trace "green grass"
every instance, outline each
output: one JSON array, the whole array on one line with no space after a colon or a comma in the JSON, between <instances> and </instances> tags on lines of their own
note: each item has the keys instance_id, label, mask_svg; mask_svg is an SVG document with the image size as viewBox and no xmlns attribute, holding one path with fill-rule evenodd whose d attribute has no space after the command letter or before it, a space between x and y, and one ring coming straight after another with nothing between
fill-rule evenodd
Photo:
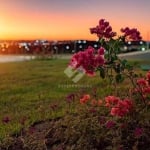
<instances>
[{"instance_id":1,"label":"green grass","mask_svg":"<svg viewBox=\"0 0 150 150\"><path fill-rule=\"evenodd\" d=\"M25 126L28 127L33 123L40 120L44 120L53 117L53 114L50 108L51 103L56 103L62 107L59 112L54 115L63 115L65 110L65 97L70 93L81 90L80 86L85 86L85 88L89 90L96 84L100 84L100 82L97 82L97 78L89 78L85 76L83 79L76 84L73 83L71 79L67 77L64 73L64 71L68 64L68 60L61 60L56 59L52 60L36 60L24 62L4 63L0 63L0 138L2 138L9 134L17 133L21 127L19 120L24 117L28 118ZM9 116L11 120L8 124L4 124L1 120L6 116Z\"/></svg>"},{"instance_id":2,"label":"green grass","mask_svg":"<svg viewBox=\"0 0 150 150\"><path fill-rule=\"evenodd\" d=\"M8 135L12 134L16 134L20 131L21 127L20 120L25 117L28 117L24 127L28 127L35 122L48 119L53 117L60 116L64 115L65 111L66 104L65 97L70 93L74 92L78 92L84 87L85 91L90 91L97 86L100 90L99 91L100 98L101 97L106 94L110 93L110 89L106 88L106 83L101 80L98 76L91 78L84 76L77 84L73 83L71 79L67 77L64 73L68 63L68 60L52 59L54 60L35 60L24 62L4 63L0 63L0 139L2 139ZM57 104L59 108L60 108L58 112L54 114L50 107L51 104ZM4 116L9 116L11 120L8 124L3 124L2 120Z\"/></svg>"}]
</instances>

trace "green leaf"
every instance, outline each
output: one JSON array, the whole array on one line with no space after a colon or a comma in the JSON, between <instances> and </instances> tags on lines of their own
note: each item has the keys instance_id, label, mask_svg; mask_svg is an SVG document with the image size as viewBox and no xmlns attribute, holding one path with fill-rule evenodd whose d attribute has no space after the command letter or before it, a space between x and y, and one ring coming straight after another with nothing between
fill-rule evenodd
<instances>
[{"instance_id":1,"label":"green leaf","mask_svg":"<svg viewBox=\"0 0 150 150\"><path fill-rule=\"evenodd\" d=\"M129 71L133 70L133 66L129 64L126 64L126 67L128 70Z\"/></svg>"},{"instance_id":2,"label":"green leaf","mask_svg":"<svg viewBox=\"0 0 150 150\"><path fill-rule=\"evenodd\" d=\"M117 74L115 78L117 83L119 83L123 82L124 78L121 74Z\"/></svg>"},{"instance_id":3,"label":"green leaf","mask_svg":"<svg viewBox=\"0 0 150 150\"><path fill-rule=\"evenodd\" d=\"M99 70L100 72L100 77L104 79L105 77L105 69L101 67Z\"/></svg>"},{"instance_id":4,"label":"green leaf","mask_svg":"<svg viewBox=\"0 0 150 150\"><path fill-rule=\"evenodd\" d=\"M120 64L118 64L114 66L114 69L116 73L120 73L121 72L121 68Z\"/></svg>"},{"instance_id":5,"label":"green leaf","mask_svg":"<svg viewBox=\"0 0 150 150\"><path fill-rule=\"evenodd\" d=\"M127 60L125 59L124 58L121 62L121 64L125 67L127 63Z\"/></svg>"},{"instance_id":6,"label":"green leaf","mask_svg":"<svg viewBox=\"0 0 150 150\"><path fill-rule=\"evenodd\" d=\"M111 58L112 63L113 62L119 58L115 55L112 55Z\"/></svg>"}]
</instances>

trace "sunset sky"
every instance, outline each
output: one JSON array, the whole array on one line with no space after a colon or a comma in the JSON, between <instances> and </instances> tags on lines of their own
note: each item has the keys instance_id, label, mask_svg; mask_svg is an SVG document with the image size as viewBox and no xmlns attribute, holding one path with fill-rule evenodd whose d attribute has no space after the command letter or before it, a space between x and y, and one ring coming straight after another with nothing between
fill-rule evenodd
<instances>
[{"instance_id":1,"label":"sunset sky","mask_svg":"<svg viewBox=\"0 0 150 150\"><path fill-rule=\"evenodd\" d=\"M133 27L137 28L141 33L144 40L150 40L150 0L0 0L0 39L37 39L60 40L70 40L81 39L94 40L97 38L95 35L91 35L89 31L89 27L95 27L98 23L99 19L103 18L110 22L114 31L116 31L119 36L119 31L121 27L127 27L125 26Z\"/></svg>"}]
</instances>

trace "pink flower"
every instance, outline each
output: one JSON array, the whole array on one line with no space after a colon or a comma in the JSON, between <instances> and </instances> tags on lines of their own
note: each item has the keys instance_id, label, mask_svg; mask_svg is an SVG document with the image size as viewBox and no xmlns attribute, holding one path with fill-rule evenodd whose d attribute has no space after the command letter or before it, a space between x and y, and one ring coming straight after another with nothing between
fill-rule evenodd
<instances>
[{"instance_id":1,"label":"pink flower","mask_svg":"<svg viewBox=\"0 0 150 150\"><path fill-rule=\"evenodd\" d=\"M105 21L105 19L100 19L99 22L99 26L103 25Z\"/></svg>"},{"instance_id":2,"label":"pink flower","mask_svg":"<svg viewBox=\"0 0 150 150\"><path fill-rule=\"evenodd\" d=\"M109 129L114 127L115 126L115 122L110 120L111 121L107 121L105 125L107 129L108 128Z\"/></svg>"},{"instance_id":3,"label":"pink flower","mask_svg":"<svg viewBox=\"0 0 150 150\"><path fill-rule=\"evenodd\" d=\"M97 103L98 103L98 106L102 106L103 102L100 98Z\"/></svg>"},{"instance_id":4,"label":"pink flower","mask_svg":"<svg viewBox=\"0 0 150 150\"><path fill-rule=\"evenodd\" d=\"M128 99L124 99L123 101L124 105L127 109L131 109L133 106L133 102L132 101Z\"/></svg>"},{"instance_id":5,"label":"pink flower","mask_svg":"<svg viewBox=\"0 0 150 150\"><path fill-rule=\"evenodd\" d=\"M147 85L147 81L143 78L141 78L137 80L137 84L141 86L146 86Z\"/></svg>"},{"instance_id":6,"label":"pink flower","mask_svg":"<svg viewBox=\"0 0 150 150\"><path fill-rule=\"evenodd\" d=\"M67 94L66 100L69 104L70 102L74 101L75 97L75 95L76 94L72 93L68 95Z\"/></svg>"},{"instance_id":7,"label":"pink flower","mask_svg":"<svg viewBox=\"0 0 150 150\"><path fill-rule=\"evenodd\" d=\"M96 56L95 50L96 51L93 47L89 46L86 50L85 48L85 51L81 52L79 52L73 55L69 65L74 69L77 69L82 67L82 68L86 74L91 76L95 75L96 68L100 66L104 65L104 58L101 51L101 54L97 54Z\"/></svg>"},{"instance_id":8,"label":"pink flower","mask_svg":"<svg viewBox=\"0 0 150 150\"><path fill-rule=\"evenodd\" d=\"M150 87L147 87L143 89L143 93L146 94L150 94Z\"/></svg>"},{"instance_id":9,"label":"pink flower","mask_svg":"<svg viewBox=\"0 0 150 150\"><path fill-rule=\"evenodd\" d=\"M140 32L135 28L129 29L131 28L127 27L123 29L122 27L121 32L125 34L123 36L127 38L129 39L127 40L131 40L138 41L142 39L140 35Z\"/></svg>"},{"instance_id":10,"label":"pink flower","mask_svg":"<svg viewBox=\"0 0 150 150\"><path fill-rule=\"evenodd\" d=\"M106 103L105 106L109 108L110 107L111 107L110 103Z\"/></svg>"},{"instance_id":11,"label":"pink flower","mask_svg":"<svg viewBox=\"0 0 150 150\"><path fill-rule=\"evenodd\" d=\"M116 116L117 114L117 117L120 111L120 109L116 107L113 107L111 110L110 114L113 116Z\"/></svg>"},{"instance_id":12,"label":"pink flower","mask_svg":"<svg viewBox=\"0 0 150 150\"><path fill-rule=\"evenodd\" d=\"M98 54L100 55L104 55L105 49L102 47L101 46L98 50Z\"/></svg>"},{"instance_id":13,"label":"pink flower","mask_svg":"<svg viewBox=\"0 0 150 150\"><path fill-rule=\"evenodd\" d=\"M87 94L85 95L80 99L80 103L83 104L87 103L89 101L90 97L91 96Z\"/></svg>"},{"instance_id":14,"label":"pink flower","mask_svg":"<svg viewBox=\"0 0 150 150\"><path fill-rule=\"evenodd\" d=\"M146 75L146 77L150 85L150 71L148 71Z\"/></svg>"},{"instance_id":15,"label":"pink flower","mask_svg":"<svg viewBox=\"0 0 150 150\"><path fill-rule=\"evenodd\" d=\"M118 97L112 96L109 96L105 97L106 104L107 103L108 103L112 105L117 104L120 99Z\"/></svg>"},{"instance_id":16,"label":"pink flower","mask_svg":"<svg viewBox=\"0 0 150 150\"><path fill-rule=\"evenodd\" d=\"M116 100L115 102L112 106L110 114L113 116L123 117L124 116L132 110L133 106L133 104L131 100L127 99L122 100L118 99L117 98L117 102ZM109 103L108 101L107 103Z\"/></svg>"},{"instance_id":17,"label":"pink flower","mask_svg":"<svg viewBox=\"0 0 150 150\"><path fill-rule=\"evenodd\" d=\"M143 133L143 129L142 128L138 128L138 126L134 131L134 136L137 138L141 137Z\"/></svg>"},{"instance_id":18,"label":"pink flower","mask_svg":"<svg viewBox=\"0 0 150 150\"><path fill-rule=\"evenodd\" d=\"M95 58L95 62L96 64L94 65L98 67L103 65L104 63L104 58L100 55L99 55Z\"/></svg>"},{"instance_id":19,"label":"pink flower","mask_svg":"<svg viewBox=\"0 0 150 150\"><path fill-rule=\"evenodd\" d=\"M88 70L87 69L86 74L91 77L94 76L95 76L95 72L92 70Z\"/></svg>"},{"instance_id":20,"label":"pink flower","mask_svg":"<svg viewBox=\"0 0 150 150\"><path fill-rule=\"evenodd\" d=\"M94 99L92 100L91 101L91 105L93 106L97 106L98 102L98 101Z\"/></svg>"},{"instance_id":21,"label":"pink flower","mask_svg":"<svg viewBox=\"0 0 150 150\"><path fill-rule=\"evenodd\" d=\"M106 29L106 33L110 33L112 31L112 27L110 26Z\"/></svg>"},{"instance_id":22,"label":"pink flower","mask_svg":"<svg viewBox=\"0 0 150 150\"><path fill-rule=\"evenodd\" d=\"M112 27L108 24L110 23L104 20L105 19L100 19L99 21L99 25L93 28L90 28L91 35L92 34L98 34L96 35L100 38L108 38L108 39L113 37L116 36L116 33L112 31Z\"/></svg>"},{"instance_id":23,"label":"pink flower","mask_svg":"<svg viewBox=\"0 0 150 150\"><path fill-rule=\"evenodd\" d=\"M7 116L3 118L2 121L2 122L7 124L8 123L10 122L10 117Z\"/></svg>"}]
</instances>

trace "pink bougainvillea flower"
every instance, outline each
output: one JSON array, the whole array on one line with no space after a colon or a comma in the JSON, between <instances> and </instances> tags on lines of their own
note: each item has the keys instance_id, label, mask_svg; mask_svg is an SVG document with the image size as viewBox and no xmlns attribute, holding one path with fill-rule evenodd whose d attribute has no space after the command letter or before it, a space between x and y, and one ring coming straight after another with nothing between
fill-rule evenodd
<instances>
[{"instance_id":1,"label":"pink bougainvillea flower","mask_svg":"<svg viewBox=\"0 0 150 150\"><path fill-rule=\"evenodd\" d=\"M143 129L142 128L138 128L138 126L134 131L134 136L137 138L141 137L143 133Z\"/></svg>"},{"instance_id":2,"label":"pink bougainvillea flower","mask_svg":"<svg viewBox=\"0 0 150 150\"><path fill-rule=\"evenodd\" d=\"M104 55L105 49L102 47L101 46L98 50L98 54L100 55Z\"/></svg>"},{"instance_id":3,"label":"pink bougainvillea flower","mask_svg":"<svg viewBox=\"0 0 150 150\"><path fill-rule=\"evenodd\" d=\"M102 106L103 102L100 98L97 103L98 106Z\"/></svg>"},{"instance_id":4,"label":"pink bougainvillea flower","mask_svg":"<svg viewBox=\"0 0 150 150\"><path fill-rule=\"evenodd\" d=\"M110 120L111 121L107 121L105 125L107 129L108 128L109 129L114 127L116 124L115 122Z\"/></svg>"},{"instance_id":5,"label":"pink bougainvillea flower","mask_svg":"<svg viewBox=\"0 0 150 150\"><path fill-rule=\"evenodd\" d=\"M122 28L121 31L124 35L123 36L129 40L138 41L142 39L141 35L140 37L140 32L135 28L130 29L129 27L125 27L127 28Z\"/></svg>"},{"instance_id":6,"label":"pink bougainvillea flower","mask_svg":"<svg viewBox=\"0 0 150 150\"><path fill-rule=\"evenodd\" d=\"M120 111L120 109L116 107L113 107L111 110L110 114L113 116L116 116L117 114L117 117Z\"/></svg>"},{"instance_id":7,"label":"pink bougainvillea flower","mask_svg":"<svg viewBox=\"0 0 150 150\"><path fill-rule=\"evenodd\" d=\"M109 108L110 107L111 107L110 103L106 103L105 106Z\"/></svg>"},{"instance_id":8,"label":"pink bougainvillea flower","mask_svg":"<svg viewBox=\"0 0 150 150\"><path fill-rule=\"evenodd\" d=\"M82 97L85 99L89 100L90 99L90 95L89 94L86 94Z\"/></svg>"},{"instance_id":9,"label":"pink bougainvillea flower","mask_svg":"<svg viewBox=\"0 0 150 150\"><path fill-rule=\"evenodd\" d=\"M71 59L70 64L69 64L72 68L77 69L82 67L82 68L87 75L91 76L95 75L95 71L97 68L97 67L105 65L104 64L104 58L103 53L104 55L103 51L104 51L101 47L101 53L100 51L97 55L96 52L96 51L93 47L89 46L88 48L81 52L79 52L73 55Z\"/></svg>"},{"instance_id":10,"label":"pink bougainvillea flower","mask_svg":"<svg viewBox=\"0 0 150 150\"><path fill-rule=\"evenodd\" d=\"M114 105L112 105L109 103L112 107L111 110L110 114L113 116L122 117L124 116L132 110L133 106L133 104L131 100L127 99L121 100L118 98L118 102L117 100L115 104L114 102Z\"/></svg>"},{"instance_id":11,"label":"pink bougainvillea flower","mask_svg":"<svg viewBox=\"0 0 150 150\"><path fill-rule=\"evenodd\" d=\"M141 78L137 80L137 84L141 86L146 86L147 85L147 81L143 78Z\"/></svg>"},{"instance_id":12,"label":"pink bougainvillea flower","mask_svg":"<svg viewBox=\"0 0 150 150\"><path fill-rule=\"evenodd\" d=\"M83 99L80 99L80 103L83 104L85 104L87 101Z\"/></svg>"},{"instance_id":13,"label":"pink bougainvillea flower","mask_svg":"<svg viewBox=\"0 0 150 150\"><path fill-rule=\"evenodd\" d=\"M117 104L120 99L118 97L112 96L109 96L105 97L106 104L107 103L109 103L111 105Z\"/></svg>"},{"instance_id":14,"label":"pink bougainvillea flower","mask_svg":"<svg viewBox=\"0 0 150 150\"><path fill-rule=\"evenodd\" d=\"M87 69L86 74L91 77L95 76L95 72L92 70L88 70Z\"/></svg>"},{"instance_id":15,"label":"pink bougainvillea flower","mask_svg":"<svg viewBox=\"0 0 150 150\"><path fill-rule=\"evenodd\" d=\"M89 94L85 94L80 100L80 103L83 104L84 104L88 102L90 98L90 95Z\"/></svg>"},{"instance_id":16,"label":"pink bougainvillea flower","mask_svg":"<svg viewBox=\"0 0 150 150\"><path fill-rule=\"evenodd\" d=\"M7 116L3 118L2 121L2 122L7 124L8 123L10 122L10 117Z\"/></svg>"},{"instance_id":17,"label":"pink bougainvillea flower","mask_svg":"<svg viewBox=\"0 0 150 150\"><path fill-rule=\"evenodd\" d=\"M93 106L97 106L98 102L97 100L93 99L91 101L91 105Z\"/></svg>"},{"instance_id":18,"label":"pink bougainvillea flower","mask_svg":"<svg viewBox=\"0 0 150 150\"><path fill-rule=\"evenodd\" d=\"M91 28L90 29L91 34L98 34L96 35L100 38L107 38L108 39L113 37L116 36L116 33L112 31L112 27L108 24L110 23L104 20L106 19L100 19L99 21L99 25L95 26L97 27Z\"/></svg>"},{"instance_id":19,"label":"pink bougainvillea flower","mask_svg":"<svg viewBox=\"0 0 150 150\"><path fill-rule=\"evenodd\" d=\"M129 111L130 107L131 106L127 105L128 104L124 102L126 101L121 101L123 100L119 101L117 105L115 107L119 109L119 111L114 115L121 117L125 116Z\"/></svg>"},{"instance_id":20,"label":"pink bougainvillea flower","mask_svg":"<svg viewBox=\"0 0 150 150\"><path fill-rule=\"evenodd\" d=\"M75 95L76 94L72 93L68 95L67 94L66 100L69 104L70 102L74 101L75 97Z\"/></svg>"},{"instance_id":21,"label":"pink bougainvillea flower","mask_svg":"<svg viewBox=\"0 0 150 150\"><path fill-rule=\"evenodd\" d=\"M143 94L150 94L150 87L145 87L143 90Z\"/></svg>"},{"instance_id":22,"label":"pink bougainvillea flower","mask_svg":"<svg viewBox=\"0 0 150 150\"><path fill-rule=\"evenodd\" d=\"M133 108L133 103L129 98L128 100L127 98L123 100L124 105L128 110L129 108L129 110Z\"/></svg>"},{"instance_id":23,"label":"pink bougainvillea flower","mask_svg":"<svg viewBox=\"0 0 150 150\"><path fill-rule=\"evenodd\" d=\"M113 116L122 117L124 116L128 113L133 109L133 102L131 100L127 99L122 100L118 97L112 96L109 96L105 97L106 104L105 105L106 107L111 108L110 114Z\"/></svg>"},{"instance_id":24,"label":"pink bougainvillea flower","mask_svg":"<svg viewBox=\"0 0 150 150\"><path fill-rule=\"evenodd\" d=\"M104 59L101 55L97 55L95 58L95 67L98 67L103 65L104 63Z\"/></svg>"},{"instance_id":25,"label":"pink bougainvillea flower","mask_svg":"<svg viewBox=\"0 0 150 150\"><path fill-rule=\"evenodd\" d=\"M150 71L148 71L146 75L147 81L148 79L148 83L150 86Z\"/></svg>"}]
</instances>

